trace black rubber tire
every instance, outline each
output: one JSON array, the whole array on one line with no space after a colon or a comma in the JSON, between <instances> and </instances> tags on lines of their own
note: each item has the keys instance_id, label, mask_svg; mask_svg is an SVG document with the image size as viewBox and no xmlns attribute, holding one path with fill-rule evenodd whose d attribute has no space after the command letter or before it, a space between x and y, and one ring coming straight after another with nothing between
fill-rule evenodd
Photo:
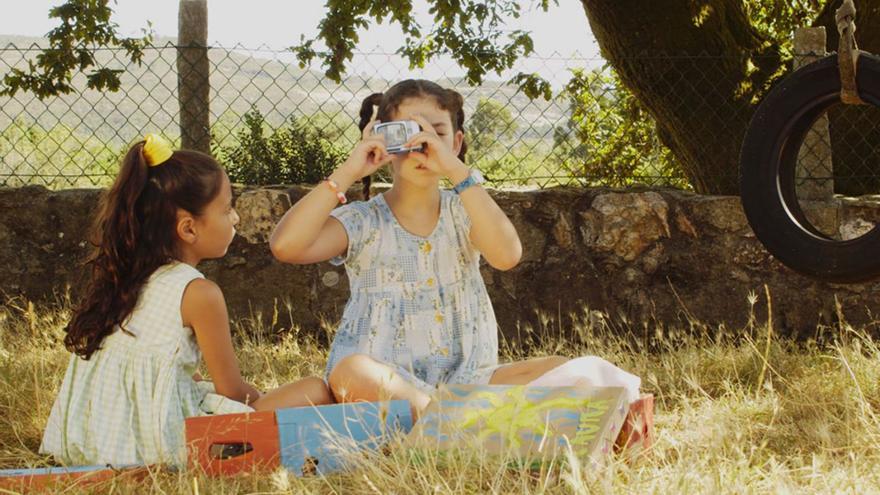
<instances>
[{"instance_id":1,"label":"black rubber tire","mask_svg":"<svg viewBox=\"0 0 880 495\"><path fill-rule=\"evenodd\" d=\"M880 227L876 226L861 237L838 242L819 231L807 221L795 194L795 179L797 156L807 132L815 121L831 106L840 102L840 84L837 58L835 54L801 68L781 81L762 101L752 119L744 140L740 157L740 193L745 214L756 236L773 256L791 269L822 280L843 283L860 282L880 276ZM860 97L868 104L880 107L880 57L862 52L858 60L857 81Z\"/></svg>"}]
</instances>

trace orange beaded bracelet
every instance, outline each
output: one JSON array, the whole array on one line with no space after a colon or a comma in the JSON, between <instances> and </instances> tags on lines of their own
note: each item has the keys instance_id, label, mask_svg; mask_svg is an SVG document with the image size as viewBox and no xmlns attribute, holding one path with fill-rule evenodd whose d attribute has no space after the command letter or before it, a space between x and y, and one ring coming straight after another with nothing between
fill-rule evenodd
<instances>
[{"instance_id":1,"label":"orange beaded bracelet","mask_svg":"<svg viewBox=\"0 0 880 495\"><path fill-rule=\"evenodd\" d=\"M347 204L347 199L344 193L339 190L338 184L334 181L330 179L325 179L324 181L330 188L334 193L341 204Z\"/></svg>"}]
</instances>

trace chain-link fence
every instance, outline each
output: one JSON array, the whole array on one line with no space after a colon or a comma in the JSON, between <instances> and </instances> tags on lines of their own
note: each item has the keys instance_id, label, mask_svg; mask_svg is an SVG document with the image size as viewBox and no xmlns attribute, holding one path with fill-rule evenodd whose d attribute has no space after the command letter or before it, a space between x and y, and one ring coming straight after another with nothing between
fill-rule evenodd
<instances>
[{"instance_id":1,"label":"chain-link fence","mask_svg":"<svg viewBox=\"0 0 880 495\"><path fill-rule=\"evenodd\" d=\"M383 91L396 81L412 77L431 79L460 92L465 99L468 163L478 167L497 186L613 185L662 185L711 191L707 184L731 185L736 182L738 148L754 104L737 98L742 81L724 77L731 61L707 56L668 57L656 54L635 62L655 67L644 75L653 79L648 91L637 98L624 88L617 74L602 59L560 54L522 59L507 73L488 78L481 86L468 86L459 67L441 61L413 71L399 55L378 51L356 54L341 85L326 79L318 67L300 69L290 51L214 46L208 49L210 89L209 93L211 148L238 182L263 184L317 181L350 149L359 137L356 120L361 101L371 93ZM122 50L98 49L98 63L123 70L121 91L106 93L87 90L42 100L23 92L0 98L0 185L40 184L55 188L108 184L123 150L146 132L159 132L180 143L180 110L178 100L177 46L170 42L149 47L140 66L130 63ZM879 154L880 145L865 131L850 144L834 143L834 170L849 170L850 180L872 185L880 181L870 156ZM0 49L0 75L14 67L23 68L44 48L37 43L5 42ZM552 98L530 100L508 81L518 72L536 72L552 83ZM660 131L644 106L663 113L664 127ZM811 144L810 154L830 153L830 147ZM844 120L871 118L850 109ZM74 78L74 87L85 88L83 75Z\"/></svg>"}]
</instances>

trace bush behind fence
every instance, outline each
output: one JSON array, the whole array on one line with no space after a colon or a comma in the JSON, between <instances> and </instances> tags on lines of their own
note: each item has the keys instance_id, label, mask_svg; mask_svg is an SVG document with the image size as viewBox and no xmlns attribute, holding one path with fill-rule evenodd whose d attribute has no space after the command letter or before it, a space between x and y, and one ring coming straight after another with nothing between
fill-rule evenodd
<instances>
[{"instance_id":1,"label":"bush behind fence","mask_svg":"<svg viewBox=\"0 0 880 495\"><path fill-rule=\"evenodd\" d=\"M533 56L520 60L509 74L501 74L476 87L465 84L460 68L440 62L413 71L400 56L378 50L356 55L341 85L328 80L317 67L301 69L288 51L258 48L212 46L208 49L211 149L237 182L256 184L316 182L337 164L360 137L355 124L361 99L407 77L424 77L461 92L465 99L468 162L481 169L495 186L609 185L626 186L636 184L691 187L671 151L662 143L655 122L602 59L569 55ZM42 184L54 188L106 185L113 179L122 151L146 132L160 132L180 144L180 110L178 101L177 46L171 40L148 47L142 65L132 64L121 50L99 49L96 56L101 65L124 70L121 91L104 93L89 90L40 100L26 92L0 97L0 185ZM44 47L37 39L0 40L0 75L14 68L24 68ZM530 100L508 81L520 71L536 72L553 83L553 99ZM670 57L667 72L652 75L668 81L670 88L696 70L714 71L706 56ZM722 105L730 97L720 88L706 85L704 106L716 102L712 118L745 119ZM85 88L85 76L74 77L74 87ZM865 175L868 167L860 162L855 168ZM719 139L740 140L742 136L715 136ZM720 171L735 179L736 169ZM708 73L704 81L719 80Z\"/></svg>"}]
</instances>

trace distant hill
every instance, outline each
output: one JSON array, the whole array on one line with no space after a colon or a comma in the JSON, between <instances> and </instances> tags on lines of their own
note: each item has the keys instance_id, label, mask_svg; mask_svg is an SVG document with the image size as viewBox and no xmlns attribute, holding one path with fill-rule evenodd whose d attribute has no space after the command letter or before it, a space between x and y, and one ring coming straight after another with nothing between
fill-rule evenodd
<instances>
[{"instance_id":1,"label":"distant hill","mask_svg":"<svg viewBox=\"0 0 880 495\"><path fill-rule=\"evenodd\" d=\"M0 98L0 130L18 116L47 128L62 123L73 128L75 134L92 134L107 142L117 144L130 142L147 130L161 130L170 135L176 135L179 109L176 97L177 82L174 39L160 38L148 49L141 66L125 63L125 51L100 50L98 58L101 63L116 60L111 66L126 70L122 77L122 89L114 94L88 90L39 101L27 92ZM208 53L212 64L212 93L211 108L214 120L234 125L254 104L274 126L291 116L312 115L322 111L344 121L354 121L362 99L371 93L385 89L391 84L383 78L350 75L339 85L328 80L320 71L300 69L291 55L276 52L214 48ZM550 138L553 124L561 124L565 118L565 105L541 100L531 101L512 87L491 81L477 88L468 87L459 80L445 79L437 83L458 89L465 97L467 113L472 111L481 97L492 98L508 105L512 114L517 117L520 133L525 136ZM25 68L27 60L38 53L38 46L45 46L45 39L19 36L0 36L0 76L13 67ZM75 87L85 88L85 76L79 75L74 78Z\"/></svg>"}]
</instances>

